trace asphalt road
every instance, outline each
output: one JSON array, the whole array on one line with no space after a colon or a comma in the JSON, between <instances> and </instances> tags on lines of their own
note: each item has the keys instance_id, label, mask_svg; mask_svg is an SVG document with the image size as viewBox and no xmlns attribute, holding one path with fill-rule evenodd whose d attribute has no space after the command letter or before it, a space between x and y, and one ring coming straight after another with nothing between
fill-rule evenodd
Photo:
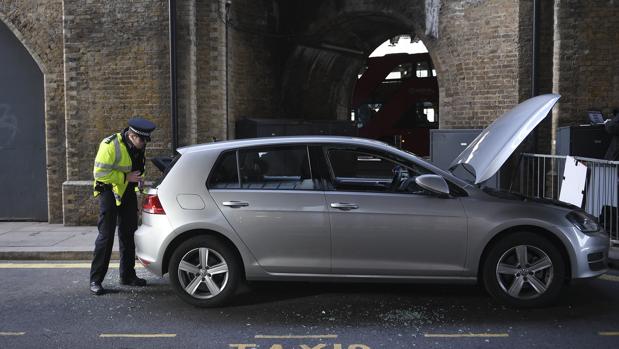
<instances>
[{"instance_id":1,"label":"asphalt road","mask_svg":"<svg viewBox=\"0 0 619 349\"><path fill-rule=\"evenodd\" d=\"M508 308L494 302L477 286L432 285L269 283L253 284L242 291L231 306L215 309L197 309L185 304L176 297L165 278L157 278L142 269L137 272L149 281L149 286L142 288L119 286L117 269L111 269L104 285L111 289L111 293L98 297L88 294L88 264L67 265L63 268L25 268L0 261L0 348L145 348L334 349L399 348L619 348L619 273L568 287L556 306L542 309L522 310Z\"/></svg>"}]
</instances>

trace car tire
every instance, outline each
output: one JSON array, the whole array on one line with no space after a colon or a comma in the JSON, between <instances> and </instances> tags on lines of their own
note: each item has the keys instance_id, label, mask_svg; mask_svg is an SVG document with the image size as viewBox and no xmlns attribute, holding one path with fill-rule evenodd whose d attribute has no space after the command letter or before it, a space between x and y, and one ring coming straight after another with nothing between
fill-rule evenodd
<instances>
[{"instance_id":1,"label":"car tire","mask_svg":"<svg viewBox=\"0 0 619 349\"><path fill-rule=\"evenodd\" d=\"M173 288L182 300L197 307L215 307L224 305L231 299L237 289L241 279L241 271L240 262L234 252L227 244L212 236L198 236L181 243L172 254L169 264L169 277ZM207 260L205 266L203 260Z\"/></svg>"},{"instance_id":2,"label":"car tire","mask_svg":"<svg viewBox=\"0 0 619 349\"><path fill-rule=\"evenodd\" d=\"M486 289L494 298L513 307L526 308L547 306L556 301L566 278L566 262L559 250L551 241L537 234L526 232L518 232L502 238L491 246L484 263L482 271L483 282Z\"/></svg>"}]
</instances>

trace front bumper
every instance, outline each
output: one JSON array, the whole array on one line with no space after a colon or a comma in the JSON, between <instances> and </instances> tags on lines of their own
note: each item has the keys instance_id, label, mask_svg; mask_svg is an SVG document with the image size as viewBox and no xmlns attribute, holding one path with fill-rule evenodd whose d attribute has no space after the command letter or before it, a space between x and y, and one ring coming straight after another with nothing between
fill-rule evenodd
<instances>
[{"instance_id":1,"label":"front bumper","mask_svg":"<svg viewBox=\"0 0 619 349\"><path fill-rule=\"evenodd\" d=\"M572 265L572 279L596 277L605 273L608 271L608 254L610 246L610 237L604 232L590 235L584 234L575 228L571 228L573 238L570 239L575 253L574 259Z\"/></svg>"}]
</instances>

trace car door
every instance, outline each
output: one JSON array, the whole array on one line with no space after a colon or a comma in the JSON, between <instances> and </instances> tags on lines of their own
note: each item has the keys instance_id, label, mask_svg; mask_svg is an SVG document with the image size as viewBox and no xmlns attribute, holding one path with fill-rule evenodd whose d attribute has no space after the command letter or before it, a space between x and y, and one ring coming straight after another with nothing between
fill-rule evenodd
<instances>
[{"instance_id":1,"label":"car door","mask_svg":"<svg viewBox=\"0 0 619 349\"><path fill-rule=\"evenodd\" d=\"M420 189L414 182L414 176L431 173L426 169L383 152L370 149L329 146L325 149L331 172L332 190L325 193L330 215L332 235L332 269L334 274L415 276L438 276L455 275L463 271L466 256L467 234L467 220L459 197L442 198Z\"/></svg>"},{"instance_id":2,"label":"car door","mask_svg":"<svg viewBox=\"0 0 619 349\"><path fill-rule=\"evenodd\" d=\"M330 228L324 193L318 181L313 178L307 145L292 145L294 146L248 148L228 152L221 155L209 180L209 191L225 217L265 270L275 273L330 273Z\"/></svg>"}]
</instances>

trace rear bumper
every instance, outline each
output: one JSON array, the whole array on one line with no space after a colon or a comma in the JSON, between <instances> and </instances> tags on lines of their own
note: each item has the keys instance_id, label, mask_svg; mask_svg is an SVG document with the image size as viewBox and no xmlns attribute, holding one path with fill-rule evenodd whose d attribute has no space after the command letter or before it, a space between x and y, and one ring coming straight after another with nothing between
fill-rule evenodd
<instances>
[{"instance_id":1,"label":"rear bumper","mask_svg":"<svg viewBox=\"0 0 619 349\"><path fill-rule=\"evenodd\" d=\"M135 237L136 255L145 268L155 275L162 276L164 249L164 241L172 229L166 215L159 215L143 213L143 220L142 224L135 233Z\"/></svg>"}]
</instances>

